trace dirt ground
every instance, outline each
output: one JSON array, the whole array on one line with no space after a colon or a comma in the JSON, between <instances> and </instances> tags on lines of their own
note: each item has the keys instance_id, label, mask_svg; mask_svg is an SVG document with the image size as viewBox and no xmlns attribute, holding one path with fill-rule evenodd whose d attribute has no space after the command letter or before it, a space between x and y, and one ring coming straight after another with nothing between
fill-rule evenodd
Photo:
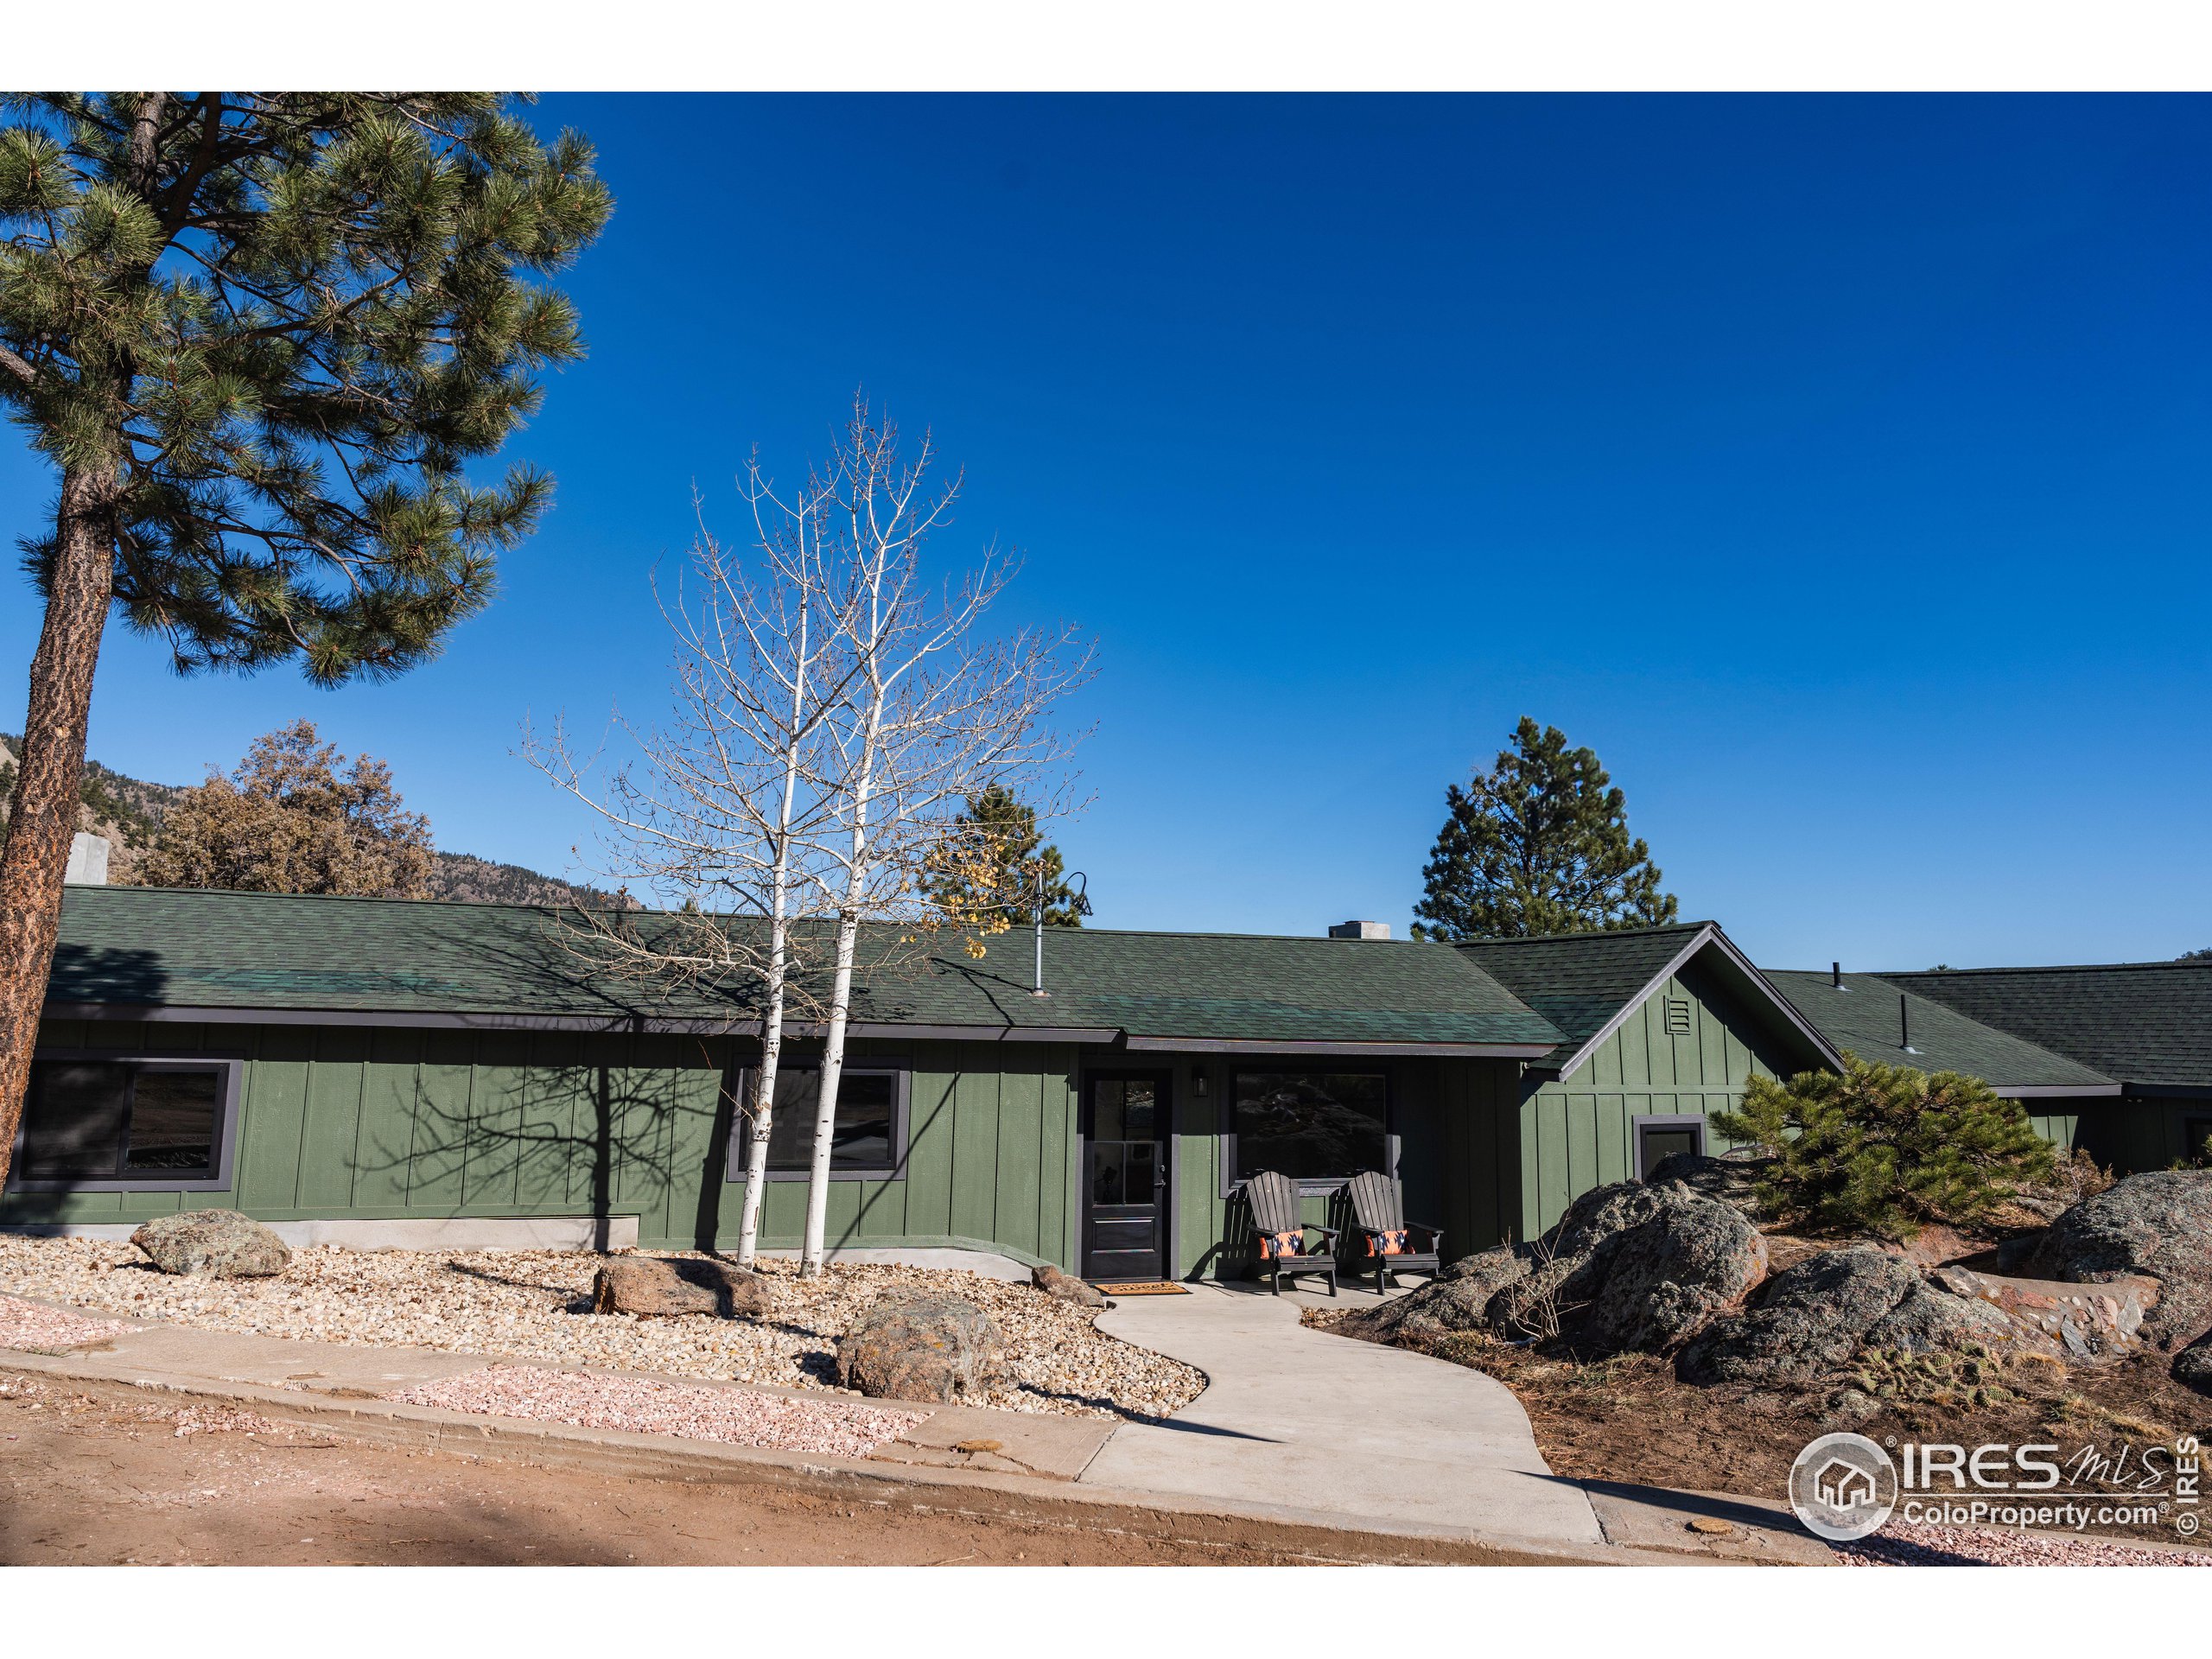
<instances>
[{"instance_id":1,"label":"dirt ground","mask_svg":"<svg viewBox=\"0 0 2212 1659\"><path fill-rule=\"evenodd\" d=\"M1795 1394L1692 1385L1677 1380L1671 1359L1631 1353L1584 1363L1567 1353L1516 1347L1478 1333L1459 1333L1430 1344L1425 1351L1493 1376L1510 1388L1530 1416L1539 1447L1553 1470L1560 1475L1783 1499L1790 1464L1806 1443L1823 1433L1847 1428L1886 1443L2056 1444L2062 1462L2088 1446L2116 1460L2121 1446L2171 1446L2184 1431L2212 1441L2212 1402L2171 1380L2169 1355L2145 1354L2112 1364L2070 1369L2046 1363L2016 1361L1995 1377L1995 1390L1949 1385L1941 1377L1907 1378L1903 1395L1866 1417L1843 1418L1827 1408L1824 1391ZM2171 1529L2115 1529L2173 1543ZM1792 1256L1811 1253L1800 1241L1783 1240ZM1967 1396L1978 1392L1995 1397L1978 1405ZM1322 1326L1334 1321L1324 1313L1310 1321Z\"/></svg>"},{"instance_id":2,"label":"dirt ground","mask_svg":"<svg viewBox=\"0 0 2212 1659\"><path fill-rule=\"evenodd\" d=\"M0 1370L0 1564L782 1565L1269 1565L1313 1562L1253 1540L1217 1544L1145 1539L1094 1526L1082 1530L849 1503L759 1486L611 1477L439 1452L354 1444L226 1407L181 1405L149 1395L130 1399L91 1398L60 1385Z\"/></svg>"}]
</instances>

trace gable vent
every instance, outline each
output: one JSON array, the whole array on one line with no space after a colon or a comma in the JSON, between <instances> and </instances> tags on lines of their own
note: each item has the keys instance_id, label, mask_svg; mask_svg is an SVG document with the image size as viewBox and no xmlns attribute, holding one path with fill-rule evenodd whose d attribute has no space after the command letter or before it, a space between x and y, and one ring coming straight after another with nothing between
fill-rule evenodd
<instances>
[{"instance_id":1,"label":"gable vent","mask_svg":"<svg viewBox=\"0 0 2212 1659\"><path fill-rule=\"evenodd\" d=\"M1691 1002L1685 999L1667 998L1664 1001L1664 1018L1666 1033L1670 1035L1687 1036L1693 1033L1693 1014Z\"/></svg>"}]
</instances>

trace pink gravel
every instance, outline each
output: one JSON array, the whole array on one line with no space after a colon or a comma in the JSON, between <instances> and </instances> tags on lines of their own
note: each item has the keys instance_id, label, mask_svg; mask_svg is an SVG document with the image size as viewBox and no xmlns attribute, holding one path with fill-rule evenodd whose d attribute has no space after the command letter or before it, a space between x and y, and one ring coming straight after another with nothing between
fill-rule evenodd
<instances>
[{"instance_id":1,"label":"pink gravel","mask_svg":"<svg viewBox=\"0 0 2212 1659\"><path fill-rule=\"evenodd\" d=\"M865 1406L820 1403L734 1388L709 1388L529 1366L498 1365L386 1395L394 1402L588 1427L667 1435L735 1445L860 1458L922 1422L930 1414Z\"/></svg>"},{"instance_id":2,"label":"pink gravel","mask_svg":"<svg viewBox=\"0 0 2212 1659\"><path fill-rule=\"evenodd\" d=\"M1847 1544L1831 1545L1839 1564L1860 1567L1991 1566L2212 1566L2212 1554L2194 1549L2169 1548L2085 1535L2064 1538L2002 1529L1891 1521L1877 1533Z\"/></svg>"},{"instance_id":3,"label":"pink gravel","mask_svg":"<svg viewBox=\"0 0 2212 1659\"><path fill-rule=\"evenodd\" d=\"M8 1295L0 1295L0 1349L55 1354L138 1331L143 1326L116 1319L86 1316Z\"/></svg>"}]
</instances>

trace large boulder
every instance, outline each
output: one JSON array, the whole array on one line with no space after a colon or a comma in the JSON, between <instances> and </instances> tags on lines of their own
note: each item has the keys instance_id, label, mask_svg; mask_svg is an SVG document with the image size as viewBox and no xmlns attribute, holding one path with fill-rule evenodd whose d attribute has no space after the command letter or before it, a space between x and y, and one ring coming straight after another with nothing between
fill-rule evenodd
<instances>
[{"instance_id":1,"label":"large boulder","mask_svg":"<svg viewBox=\"0 0 2212 1659\"><path fill-rule=\"evenodd\" d=\"M2208 1335L2177 1355L2171 1365L2171 1374L2175 1380L2204 1395L2212 1395L2212 1335Z\"/></svg>"},{"instance_id":2,"label":"large boulder","mask_svg":"<svg viewBox=\"0 0 2212 1659\"><path fill-rule=\"evenodd\" d=\"M1436 1279L1411 1293L1344 1319L1336 1327L1339 1332L1378 1342L1418 1345L1458 1332L1487 1328L1487 1311L1493 1298L1507 1286L1526 1276L1534 1264L1530 1257L1511 1248L1498 1247L1446 1264Z\"/></svg>"},{"instance_id":3,"label":"large boulder","mask_svg":"<svg viewBox=\"0 0 2212 1659\"><path fill-rule=\"evenodd\" d=\"M1734 1306L1767 1275L1766 1243L1740 1209L1676 1187L1658 1189L1661 1204L1645 1221L1617 1235L1605 1255L1602 1281L1583 1317L1578 1344L1603 1351L1672 1351L1723 1310Z\"/></svg>"},{"instance_id":4,"label":"large boulder","mask_svg":"<svg viewBox=\"0 0 2212 1659\"><path fill-rule=\"evenodd\" d=\"M2154 1345L2168 1351L2186 1348L2212 1328L2212 1170L2170 1170L2133 1175L2066 1211L2050 1226L2016 1269L2024 1276L2094 1284L2145 1275L2159 1281L2158 1305L2144 1319L2141 1334Z\"/></svg>"},{"instance_id":5,"label":"large boulder","mask_svg":"<svg viewBox=\"0 0 2212 1659\"><path fill-rule=\"evenodd\" d=\"M1651 1169L1648 1183L1656 1187L1680 1182L1701 1196L1731 1205L1749 1213L1757 1214L1756 1188L1775 1163L1773 1156L1744 1147L1716 1157L1688 1151L1669 1154Z\"/></svg>"},{"instance_id":6,"label":"large boulder","mask_svg":"<svg viewBox=\"0 0 2212 1659\"><path fill-rule=\"evenodd\" d=\"M1712 1324L1682 1350L1676 1368L1685 1380L1700 1383L1732 1382L1764 1387L1816 1382L1840 1373L1864 1350L1890 1350L1913 1356L1942 1350L2000 1354L2033 1345L2026 1332L1989 1301L1949 1294L1929 1284L1918 1268L1905 1259L1871 1247L1855 1247L1817 1255L1774 1276L1751 1309Z\"/></svg>"},{"instance_id":7,"label":"large boulder","mask_svg":"<svg viewBox=\"0 0 2212 1659\"><path fill-rule=\"evenodd\" d=\"M2072 1363L2087 1363L2126 1357L2141 1347L2139 1331L2148 1311L2156 1305L2159 1288L2156 1281L2140 1278L2087 1285L2008 1277L1971 1270L1955 1263L1931 1270L1935 1281L1955 1295L1982 1299L2052 1345L2052 1353Z\"/></svg>"},{"instance_id":8,"label":"large boulder","mask_svg":"<svg viewBox=\"0 0 2212 1659\"><path fill-rule=\"evenodd\" d=\"M1677 1346L1719 1310L1732 1305L1764 1276L1764 1243L1740 1211L1675 1183L1659 1187L1626 1181L1594 1190L1578 1198L1554 1228L1534 1243L1489 1251L1455 1262L1433 1284L1342 1324L1371 1339L1420 1342L1453 1331L1482 1328L1510 1339L1563 1338L1581 1352L1665 1351Z\"/></svg>"},{"instance_id":9,"label":"large boulder","mask_svg":"<svg viewBox=\"0 0 2212 1659\"><path fill-rule=\"evenodd\" d=\"M1083 1307L1103 1309L1115 1306L1103 1294L1084 1280L1066 1273L1052 1264L1042 1263L1033 1268L1032 1281L1034 1287L1047 1295Z\"/></svg>"},{"instance_id":10,"label":"large boulder","mask_svg":"<svg viewBox=\"0 0 2212 1659\"><path fill-rule=\"evenodd\" d=\"M204 1210L164 1216L141 1224L131 1235L131 1241L164 1273L225 1278L274 1276L282 1274L290 1262L291 1251L272 1230L233 1210Z\"/></svg>"},{"instance_id":11,"label":"large boulder","mask_svg":"<svg viewBox=\"0 0 2212 1659\"><path fill-rule=\"evenodd\" d=\"M666 1258L620 1255L608 1259L596 1272L592 1294L594 1313L656 1317L707 1316L757 1318L769 1310L766 1284L752 1271L714 1258Z\"/></svg>"},{"instance_id":12,"label":"large boulder","mask_svg":"<svg viewBox=\"0 0 2212 1659\"><path fill-rule=\"evenodd\" d=\"M921 1402L950 1402L981 1395L998 1375L1005 1361L1006 1342L996 1324L975 1304L952 1297L912 1296L880 1300L842 1338L836 1351L839 1383L870 1396Z\"/></svg>"}]
</instances>

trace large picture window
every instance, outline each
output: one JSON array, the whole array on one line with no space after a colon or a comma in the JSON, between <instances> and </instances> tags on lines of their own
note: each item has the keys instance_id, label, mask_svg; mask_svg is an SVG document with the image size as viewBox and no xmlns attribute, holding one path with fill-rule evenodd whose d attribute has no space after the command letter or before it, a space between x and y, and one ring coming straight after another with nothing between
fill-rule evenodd
<instances>
[{"instance_id":1,"label":"large picture window","mask_svg":"<svg viewBox=\"0 0 2212 1659\"><path fill-rule=\"evenodd\" d=\"M847 1066L841 1077L832 1136L830 1173L834 1177L887 1176L897 1173L904 1152L906 1074L900 1070L874 1066ZM767 1172L774 1179L803 1179L809 1173L820 1085L819 1067L779 1065L769 1145ZM741 1128L732 1137L728 1173L731 1180L743 1180L747 1147Z\"/></svg>"},{"instance_id":2,"label":"large picture window","mask_svg":"<svg viewBox=\"0 0 2212 1659\"><path fill-rule=\"evenodd\" d=\"M1303 1182L1338 1181L1363 1170L1390 1171L1388 1078L1382 1072L1264 1071L1236 1073L1231 1103L1236 1179L1271 1170Z\"/></svg>"},{"instance_id":3,"label":"large picture window","mask_svg":"<svg viewBox=\"0 0 2212 1659\"><path fill-rule=\"evenodd\" d=\"M144 1190L216 1189L225 1185L237 1065L226 1061L139 1059L65 1055L35 1058L9 1185L29 1190L93 1188Z\"/></svg>"}]
</instances>

